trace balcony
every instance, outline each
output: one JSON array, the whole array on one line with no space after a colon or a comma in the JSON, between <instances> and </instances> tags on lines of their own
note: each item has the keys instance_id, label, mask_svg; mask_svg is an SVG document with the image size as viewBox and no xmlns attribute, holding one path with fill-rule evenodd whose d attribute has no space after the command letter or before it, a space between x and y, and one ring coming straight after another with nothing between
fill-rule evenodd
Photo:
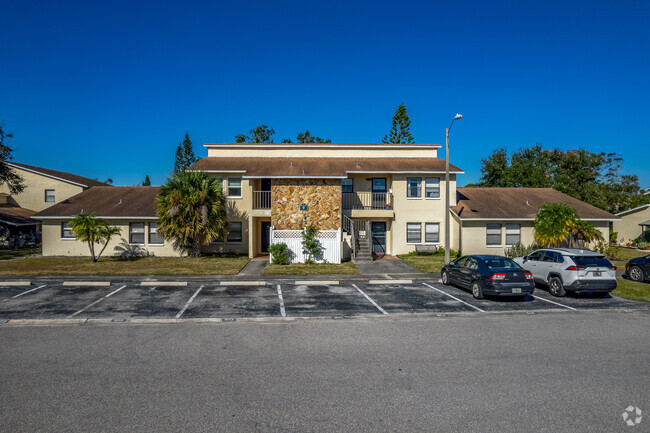
<instances>
[{"instance_id":1,"label":"balcony","mask_svg":"<svg viewBox=\"0 0 650 433\"><path fill-rule=\"evenodd\" d=\"M252 208L258 210L271 209L271 191L253 191L253 201Z\"/></svg>"},{"instance_id":2,"label":"balcony","mask_svg":"<svg viewBox=\"0 0 650 433\"><path fill-rule=\"evenodd\" d=\"M342 207L344 211L350 211L351 217L391 217L393 214L393 207L392 194L388 193L358 192L353 193L342 193Z\"/></svg>"}]
</instances>

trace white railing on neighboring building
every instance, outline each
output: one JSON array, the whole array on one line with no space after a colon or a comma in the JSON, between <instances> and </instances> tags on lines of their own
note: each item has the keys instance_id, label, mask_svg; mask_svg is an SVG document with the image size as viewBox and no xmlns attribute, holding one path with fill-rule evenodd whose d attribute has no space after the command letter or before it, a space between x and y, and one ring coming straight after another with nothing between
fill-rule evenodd
<instances>
[{"instance_id":1,"label":"white railing on neighboring building","mask_svg":"<svg viewBox=\"0 0 650 433\"><path fill-rule=\"evenodd\" d=\"M337 230L319 230L316 235L316 239L320 244L322 252L319 256L311 258L318 263L330 263L341 264L341 228ZM270 245L285 243L291 252L291 263L304 263L309 255L303 253L302 236L303 231L299 230L275 230L271 227L270 238ZM270 260L273 260L271 255Z\"/></svg>"}]
</instances>

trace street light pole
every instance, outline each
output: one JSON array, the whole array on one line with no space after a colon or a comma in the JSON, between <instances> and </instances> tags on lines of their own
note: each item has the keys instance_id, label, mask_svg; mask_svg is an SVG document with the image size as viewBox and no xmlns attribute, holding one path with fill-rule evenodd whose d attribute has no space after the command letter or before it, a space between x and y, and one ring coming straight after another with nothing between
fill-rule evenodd
<instances>
[{"instance_id":1,"label":"street light pole","mask_svg":"<svg viewBox=\"0 0 650 433\"><path fill-rule=\"evenodd\" d=\"M450 205L449 166L449 133L453 124L454 120L461 119L463 115L457 113L452 120L449 128L446 128L446 159L445 182L445 255L445 264L449 264L450 260L450 212Z\"/></svg>"}]
</instances>

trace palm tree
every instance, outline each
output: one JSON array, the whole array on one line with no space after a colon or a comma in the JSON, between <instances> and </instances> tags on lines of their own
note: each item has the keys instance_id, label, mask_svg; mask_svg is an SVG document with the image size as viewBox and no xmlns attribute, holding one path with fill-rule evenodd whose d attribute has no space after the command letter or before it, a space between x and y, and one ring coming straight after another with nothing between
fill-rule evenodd
<instances>
[{"instance_id":1,"label":"palm tree","mask_svg":"<svg viewBox=\"0 0 650 433\"><path fill-rule=\"evenodd\" d=\"M186 252L191 256L196 257L200 255L200 247L209 243L216 238L226 237L228 225L227 221L226 202L223 192L221 182L203 172L178 172L171 175L166 184L161 186L158 196L158 214L159 222L158 233L164 238L172 242L175 249Z\"/></svg>"},{"instance_id":2,"label":"palm tree","mask_svg":"<svg viewBox=\"0 0 650 433\"><path fill-rule=\"evenodd\" d=\"M563 203L546 203L539 208L534 224L535 232L535 240L541 247L548 246L557 247L570 238L571 231L571 227L573 227L578 218L575 210Z\"/></svg>"},{"instance_id":3,"label":"palm tree","mask_svg":"<svg viewBox=\"0 0 650 433\"><path fill-rule=\"evenodd\" d=\"M570 234L569 243L570 247L574 247L583 246L579 243L586 244L597 241L604 241L604 238L601 232L595 226L588 222L583 220L575 220L570 226Z\"/></svg>"},{"instance_id":4,"label":"palm tree","mask_svg":"<svg viewBox=\"0 0 650 433\"><path fill-rule=\"evenodd\" d=\"M112 237L120 234L121 229L114 226L109 226L105 220L96 217L94 213L84 213L83 212L74 216L70 223L72 227L71 230L78 240L88 243L92 262L97 262L107 246ZM103 245L98 255L95 255L95 243Z\"/></svg>"}]
</instances>

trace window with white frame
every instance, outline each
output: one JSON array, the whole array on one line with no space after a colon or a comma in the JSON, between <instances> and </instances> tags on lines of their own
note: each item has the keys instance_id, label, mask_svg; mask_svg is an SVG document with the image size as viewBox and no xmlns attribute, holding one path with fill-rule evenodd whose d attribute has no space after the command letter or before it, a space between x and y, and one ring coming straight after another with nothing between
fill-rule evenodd
<instances>
[{"instance_id":1,"label":"window with white frame","mask_svg":"<svg viewBox=\"0 0 650 433\"><path fill-rule=\"evenodd\" d=\"M353 191L353 179L349 178L345 178L347 179L342 179L342 193L352 193Z\"/></svg>"},{"instance_id":2,"label":"window with white frame","mask_svg":"<svg viewBox=\"0 0 650 433\"><path fill-rule=\"evenodd\" d=\"M130 244L135 244L144 245L145 241L145 222L133 222L129 224Z\"/></svg>"},{"instance_id":3,"label":"window with white frame","mask_svg":"<svg viewBox=\"0 0 650 433\"><path fill-rule=\"evenodd\" d=\"M407 223L407 243L421 243L421 223Z\"/></svg>"},{"instance_id":4,"label":"window with white frame","mask_svg":"<svg viewBox=\"0 0 650 433\"><path fill-rule=\"evenodd\" d=\"M228 243L242 243L242 222L231 222L229 225L229 232L227 238Z\"/></svg>"},{"instance_id":5,"label":"window with white frame","mask_svg":"<svg viewBox=\"0 0 650 433\"><path fill-rule=\"evenodd\" d=\"M511 246L516 244L520 242L521 238L521 224L506 224L506 245Z\"/></svg>"},{"instance_id":6,"label":"window with white frame","mask_svg":"<svg viewBox=\"0 0 650 433\"><path fill-rule=\"evenodd\" d=\"M407 198L421 198L421 178L417 177L407 177Z\"/></svg>"},{"instance_id":7,"label":"window with white frame","mask_svg":"<svg viewBox=\"0 0 650 433\"><path fill-rule=\"evenodd\" d=\"M439 223L426 223L425 226L425 242L428 243L439 243L440 239L439 238Z\"/></svg>"},{"instance_id":8,"label":"window with white frame","mask_svg":"<svg viewBox=\"0 0 650 433\"><path fill-rule=\"evenodd\" d=\"M163 245L164 243L164 239L158 235L157 231L158 229L158 223L154 222L150 222L149 225L149 244L154 245Z\"/></svg>"},{"instance_id":9,"label":"window with white frame","mask_svg":"<svg viewBox=\"0 0 650 433\"><path fill-rule=\"evenodd\" d=\"M426 177L425 180L425 198L440 198L440 178L436 177Z\"/></svg>"},{"instance_id":10,"label":"window with white frame","mask_svg":"<svg viewBox=\"0 0 650 433\"><path fill-rule=\"evenodd\" d=\"M61 238L64 239L75 239L76 237L72 231L72 226L70 222L62 222L61 225Z\"/></svg>"},{"instance_id":11,"label":"window with white frame","mask_svg":"<svg viewBox=\"0 0 650 433\"><path fill-rule=\"evenodd\" d=\"M242 197L242 179L240 178L228 177L228 191L227 193L228 197L237 198Z\"/></svg>"},{"instance_id":12,"label":"window with white frame","mask_svg":"<svg viewBox=\"0 0 650 433\"><path fill-rule=\"evenodd\" d=\"M45 195L44 199L46 203L54 203L55 201L55 190L53 189L45 189Z\"/></svg>"},{"instance_id":13,"label":"window with white frame","mask_svg":"<svg viewBox=\"0 0 650 433\"><path fill-rule=\"evenodd\" d=\"M486 245L491 246L501 246L501 224L493 224L491 223L486 225Z\"/></svg>"}]
</instances>

